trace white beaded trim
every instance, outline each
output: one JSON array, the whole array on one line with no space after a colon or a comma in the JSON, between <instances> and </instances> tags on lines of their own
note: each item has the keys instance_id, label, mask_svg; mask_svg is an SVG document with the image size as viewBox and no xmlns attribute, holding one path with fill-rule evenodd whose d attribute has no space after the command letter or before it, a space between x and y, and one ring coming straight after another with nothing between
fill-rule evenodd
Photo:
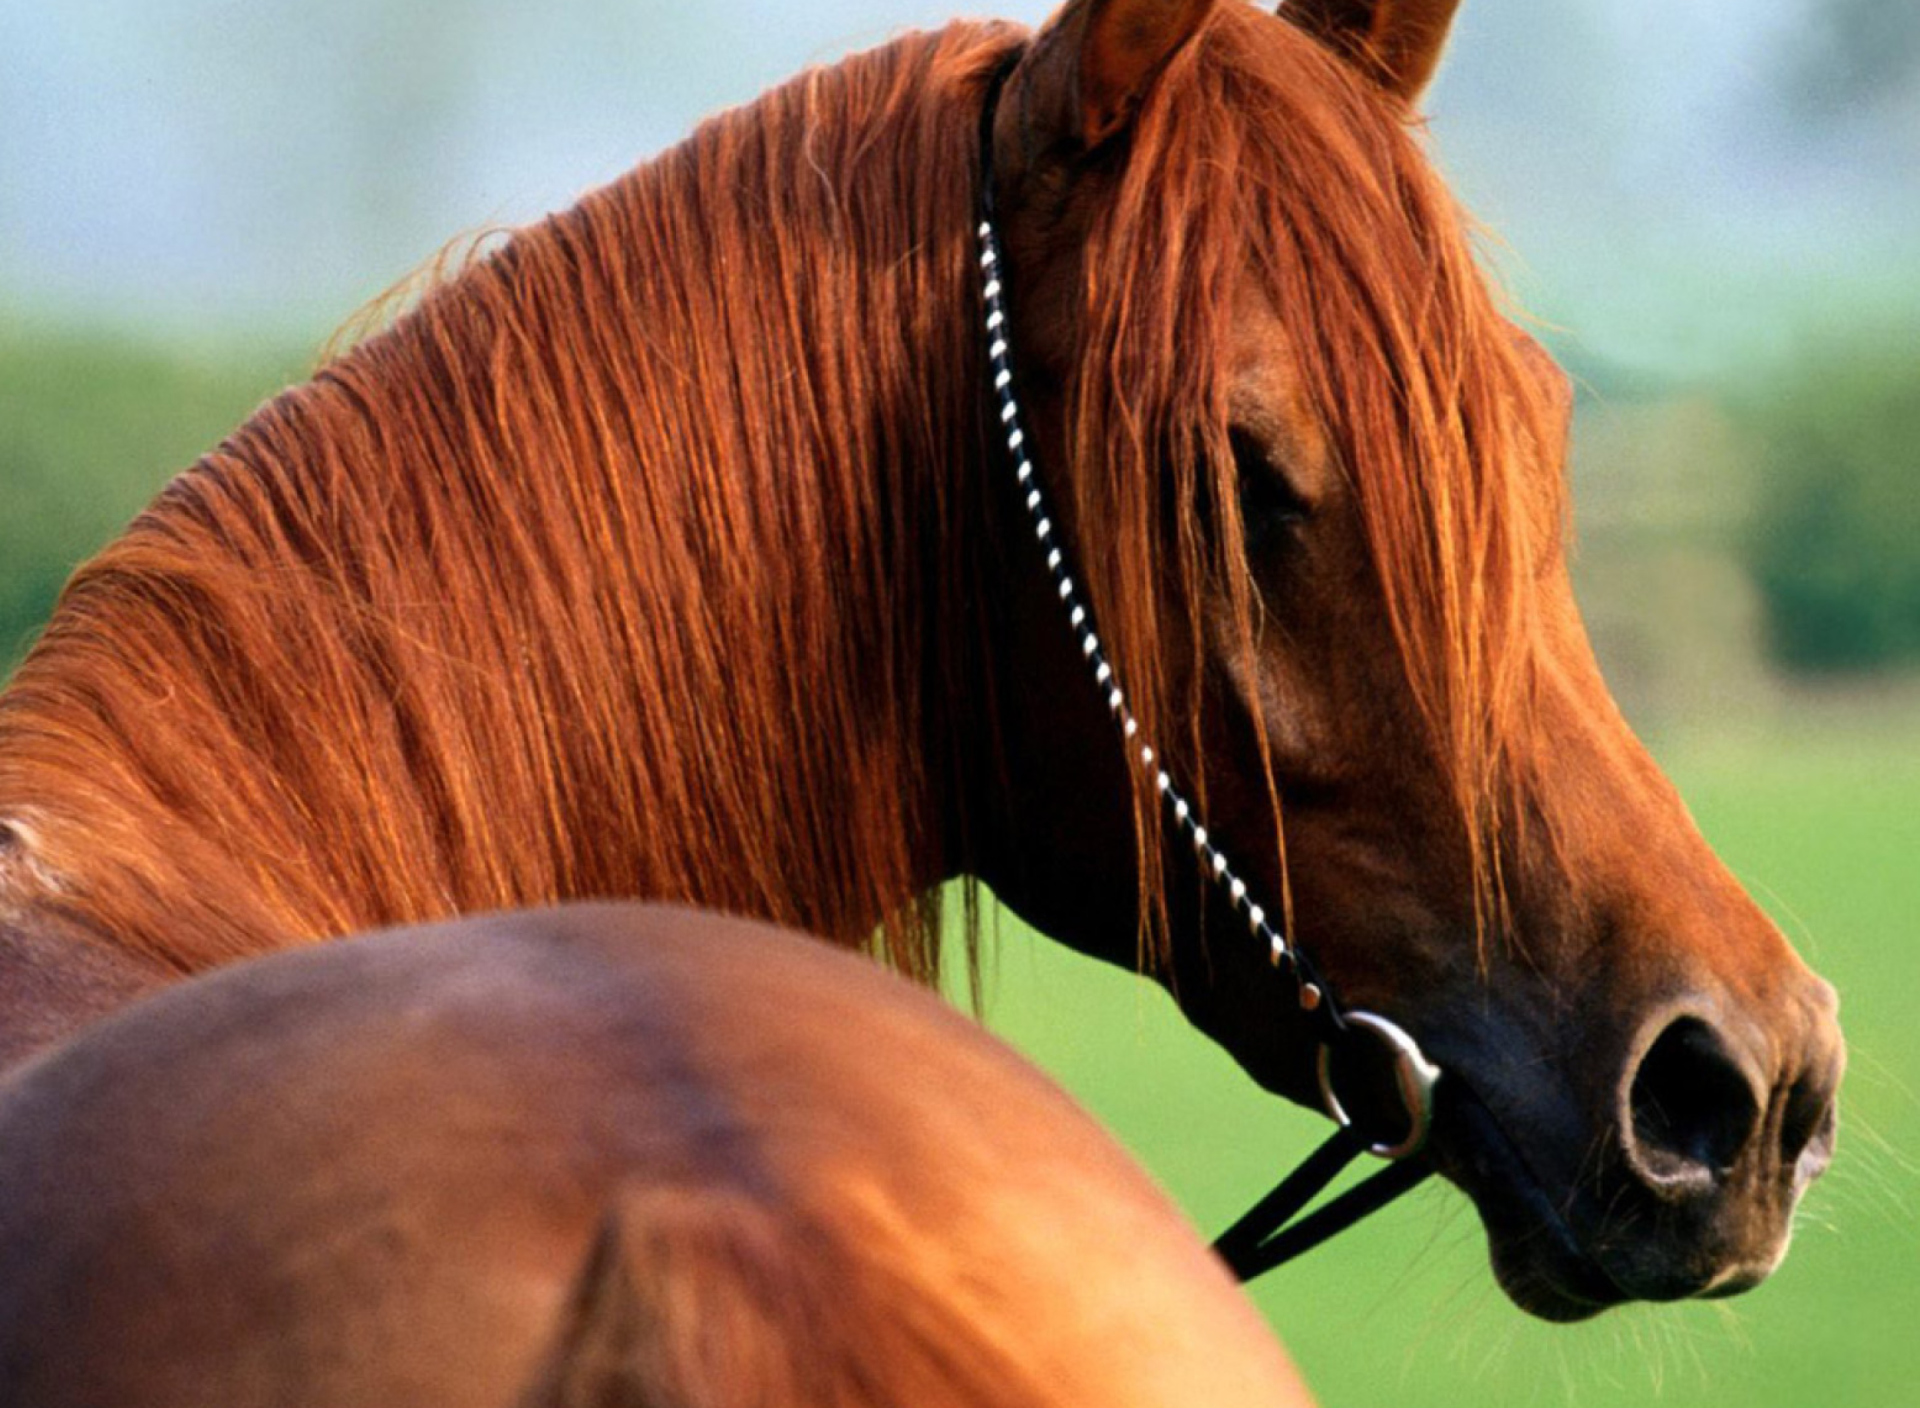
<instances>
[{"instance_id":1,"label":"white beaded trim","mask_svg":"<svg viewBox=\"0 0 1920 1408\"><path fill-rule=\"evenodd\" d=\"M1009 345L1002 330L1008 322L999 274L1000 254L997 236L991 221L982 221L977 232L981 247L980 265L985 277L983 290L993 383L1020 487L1049 571L1085 658L1092 666L1096 685L1105 691L1106 701L1131 748L1140 728L1104 654L1087 605L1080 598L1061 549L1053 540L1053 527L1044 496L1030 460L1021 453L1025 440L1014 390ZM1313 1011L1322 1006L1323 991L1306 977L1281 933L1268 923L1266 909L1252 900L1249 887L1208 833L1149 745L1141 744L1133 751L1141 766L1152 771L1156 790L1163 797L1175 824L1191 844L1204 872L1220 885L1252 936L1264 945L1275 966L1292 962L1301 981L1300 1001L1304 1010Z\"/></svg>"}]
</instances>

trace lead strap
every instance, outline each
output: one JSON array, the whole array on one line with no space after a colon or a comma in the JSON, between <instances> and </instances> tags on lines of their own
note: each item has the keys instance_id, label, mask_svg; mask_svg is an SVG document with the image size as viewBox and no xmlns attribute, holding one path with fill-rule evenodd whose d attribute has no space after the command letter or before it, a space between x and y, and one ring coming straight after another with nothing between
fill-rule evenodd
<instances>
[{"instance_id":1,"label":"lead strap","mask_svg":"<svg viewBox=\"0 0 1920 1408\"><path fill-rule=\"evenodd\" d=\"M1415 1187L1434 1172L1429 1162L1403 1157L1309 1212L1306 1207L1368 1146L1352 1125L1340 1126L1309 1157L1215 1240L1212 1247L1240 1282L1246 1283L1323 1243Z\"/></svg>"}]
</instances>

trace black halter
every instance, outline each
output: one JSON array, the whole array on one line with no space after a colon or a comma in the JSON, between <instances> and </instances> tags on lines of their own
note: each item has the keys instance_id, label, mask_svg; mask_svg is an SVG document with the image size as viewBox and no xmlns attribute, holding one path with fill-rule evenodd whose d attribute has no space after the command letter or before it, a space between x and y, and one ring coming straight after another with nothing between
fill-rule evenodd
<instances>
[{"instance_id":1,"label":"black halter","mask_svg":"<svg viewBox=\"0 0 1920 1408\"><path fill-rule=\"evenodd\" d=\"M1016 397L993 190L993 119L1012 60L993 79L982 118L980 262L990 375L1016 484L1060 601L1096 685L1116 722L1130 758L1145 770L1161 797L1177 833L1192 845L1202 871L1217 884L1277 969L1294 977L1299 1019L1311 1025L1317 1052L1315 1077L1324 1110L1338 1127L1331 1137L1215 1241L1215 1249L1244 1282L1325 1241L1421 1182L1433 1169L1420 1154L1431 1122L1433 1087L1440 1073L1403 1029L1375 1013L1343 1010L1307 959L1272 923L1141 733L1097 634L1090 604L1081 597L1030 454ZM1359 1129L1338 1092L1359 1071L1388 1075L1406 1118L1405 1129L1383 1133ZM1303 1210L1363 1151L1391 1161L1385 1168L1302 1217Z\"/></svg>"}]
</instances>

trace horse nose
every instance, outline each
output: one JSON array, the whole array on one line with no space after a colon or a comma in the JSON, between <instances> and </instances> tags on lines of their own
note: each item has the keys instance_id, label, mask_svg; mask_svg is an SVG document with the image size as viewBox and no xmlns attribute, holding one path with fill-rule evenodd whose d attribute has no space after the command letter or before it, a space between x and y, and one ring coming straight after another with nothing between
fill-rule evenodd
<instances>
[{"instance_id":1,"label":"horse nose","mask_svg":"<svg viewBox=\"0 0 1920 1408\"><path fill-rule=\"evenodd\" d=\"M1704 1017L1690 1014L1666 1019L1623 1080L1622 1143L1628 1165L1654 1192L1673 1197L1707 1193L1724 1183L1750 1149L1762 1159L1777 1158L1776 1169L1791 1171L1796 1190L1823 1172L1831 1158L1837 1121L1837 1089L1844 1060L1832 989L1818 980L1803 1041L1781 1052L1781 1075L1771 1078L1751 1046ZM1776 1147L1752 1149L1763 1136Z\"/></svg>"},{"instance_id":2,"label":"horse nose","mask_svg":"<svg viewBox=\"0 0 1920 1408\"><path fill-rule=\"evenodd\" d=\"M1699 1016L1685 1015L1669 1020L1649 1044L1625 1081L1626 1108L1620 1125L1628 1166L1652 1189L1674 1195L1708 1191L1726 1178L1756 1132L1763 1110L1756 1073L1717 1028Z\"/></svg>"}]
</instances>

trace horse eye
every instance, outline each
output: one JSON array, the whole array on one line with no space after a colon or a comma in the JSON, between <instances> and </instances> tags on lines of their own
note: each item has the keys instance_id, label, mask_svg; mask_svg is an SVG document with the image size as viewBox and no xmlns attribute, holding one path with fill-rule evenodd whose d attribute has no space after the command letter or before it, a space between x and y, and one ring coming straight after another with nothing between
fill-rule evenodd
<instances>
[{"instance_id":1,"label":"horse eye","mask_svg":"<svg viewBox=\"0 0 1920 1408\"><path fill-rule=\"evenodd\" d=\"M1310 517L1309 508L1294 491L1284 475L1255 438L1244 430L1230 430L1230 441L1237 466L1241 517L1250 547L1258 547L1292 533Z\"/></svg>"}]
</instances>

